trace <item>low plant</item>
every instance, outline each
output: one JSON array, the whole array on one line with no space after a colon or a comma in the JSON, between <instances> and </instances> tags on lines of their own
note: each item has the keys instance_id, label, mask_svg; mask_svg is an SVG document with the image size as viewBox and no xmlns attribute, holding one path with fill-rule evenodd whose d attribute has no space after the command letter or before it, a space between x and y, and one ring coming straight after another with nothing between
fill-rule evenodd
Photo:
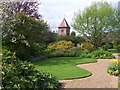
<instances>
[{"instance_id":1,"label":"low plant","mask_svg":"<svg viewBox=\"0 0 120 90\"><path fill-rule=\"evenodd\" d=\"M57 50L51 49L49 48L45 50L47 56L50 57L79 57L82 50L80 49L82 48L77 47L73 47L67 50L63 49Z\"/></svg>"},{"instance_id":2,"label":"low plant","mask_svg":"<svg viewBox=\"0 0 120 90\"><path fill-rule=\"evenodd\" d=\"M31 89L40 90L57 90L60 86L59 82L57 81L55 77L54 78L51 74L45 73L44 73L41 71L36 70L34 66L30 63L26 61L22 61L17 58L16 58L15 54L11 53L10 51L4 50L3 49L3 54L2 58L3 56L2 67L2 89L5 90L10 90L14 89L21 90L27 90Z\"/></svg>"},{"instance_id":3,"label":"low plant","mask_svg":"<svg viewBox=\"0 0 120 90\"><path fill-rule=\"evenodd\" d=\"M112 54L112 52L106 51L102 49L97 49L99 50L96 50L91 53L93 55L91 56L97 59L110 59L115 58Z\"/></svg>"},{"instance_id":4,"label":"low plant","mask_svg":"<svg viewBox=\"0 0 120 90\"><path fill-rule=\"evenodd\" d=\"M92 55L90 51L86 50L82 50L80 54L79 55L80 58L92 58Z\"/></svg>"},{"instance_id":5,"label":"low plant","mask_svg":"<svg viewBox=\"0 0 120 90\"><path fill-rule=\"evenodd\" d=\"M107 71L110 75L113 75L118 76L120 73L120 60L113 60L113 62L108 66Z\"/></svg>"},{"instance_id":6,"label":"low plant","mask_svg":"<svg viewBox=\"0 0 120 90\"><path fill-rule=\"evenodd\" d=\"M69 50L67 51L51 51L48 55L48 57L79 57L80 51L73 51Z\"/></svg>"}]
</instances>

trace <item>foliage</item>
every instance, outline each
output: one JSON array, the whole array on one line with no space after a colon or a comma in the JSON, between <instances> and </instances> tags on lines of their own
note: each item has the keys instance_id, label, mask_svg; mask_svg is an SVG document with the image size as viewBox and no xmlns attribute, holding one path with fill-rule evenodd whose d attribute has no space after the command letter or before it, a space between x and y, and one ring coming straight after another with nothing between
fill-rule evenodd
<instances>
[{"instance_id":1,"label":"foliage","mask_svg":"<svg viewBox=\"0 0 120 90\"><path fill-rule=\"evenodd\" d=\"M117 27L119 22L118 19L117 15L118 15L116 11L112 9L112 7L106 2L103 2L99 3L95 3L89 7L85 9L82 13L80 12L76 13L74 19L73 17L73 22L72 27L76 30L81 34L87 38L94 46L96 48L97 48L101 45L102 41L102 40L107 36L103 37L103 33L105 32L114 31Z\"/></svg>"},{"instance_id":2,"label":"foliage","mask_svg":"<svg viewBox=\"0 0 120 90\"><path fill-rule=\"evenodd\" d=\"M94 46L89 42L85 42L81 44L81 48L84 50L92 50Z\"/></svg>"},{"instance_id":3,"label":"foliage","mask_svg":"<svg viewBox=\"0 0 120 90\"><path fill-rule=\"evenodd\" d=\"M86 41L85 40L83 37L77 36L71 36L73 35L69 36L71 42L72 41L75 45L76 48L78 43L79 44L80 44Z\"/></svg>"},{"instance_id":4,"label":"foliage","mask_svg":"<svg viewBox=\"0 0 120 90\"><path fill-rule=\"evenodd\" d=\"M81 49L82 48L77 47L73 47L75 48L72 48L68 50L53 50L47 49L46 51L46 55L49 57L79 57L81 52L82 52Z\"/></svg>"},{"instance_id":5,"label":"foliage","mask_svg":"<svg viewBox=\"0 0 120 90\"><path fill-rule=\"evenodd\" d=\"M86 50L82 50L79 54L80 59L81 58L96 58L94 57L93 56L90 51Z\"/></svg>"},{"instance_id":6,"label":"foliage","mask_svg":"<svg viewBox=\"0 0 120 90\"><path fill-rule=\"evenodd\" d=\"M115 58L112 54L112 52L106 51L102 49L97 49L99 50L96 50L91 53L93 58L94 57L97 59L108 59Z\"/></svg>"},{"instance_id":7,"label":"foliage","mask_svg":"<svg viewBox=\"0 0 120 90\"><path fill-rule=\"evenodd\" d=\"M108 49L112 48L116 49L120 43L119 39L120 35L119 37L120 32L117 33L115 29L114 31L110 32L105 32L103 36L101 36L106 38L102 39L103 45L102 43L103 46L102 47L106 49ZM118 23L118 25L119 25L119 24Z\"/></svg>"},{"instance_id":8,"label":"foliage","mask_svg":"<svg viewBox=\"0 0 120 90\"><path fill-rule=\"evenodd\" d=\"M10 12L8 13L15 14L13 13L18 13L18 12L28 16L31 17L33 17L40 20L41 18L41 16L38 11L38 6L39 8L40 3L33 1L35 2L27 2L24 0L20 1L22 2L7 2L5 3L10 5L9 10Z\"/></svg>"},{"instance_id":9,"label":"foliage","mask_svg":"<svg viewBox=\"0 0 120 90\"><path fill-rule=\"evenodd\" d=\"M49 52L48 57L79 57L80 53L80 51L73 50L75 51L71 50L66 50L68 51L51 51Z\"/></svg>"},{"instance_id":10,"label":"foliage","mask_svg":"<svg viewBox=\"0 0 120 90\"><path fill-rule=\"evenodd\" d=\"M57 34L50 31L46 33L45 40L47 44L50 43L57 41Z\"/></svg>"},{"instance_id":11,"label":"foliage","mask_svg":"<svg viewBox=\"0 0 120 90\"><path fill-rule=\"evenodd\" d=\"M116 48L118 53L120 52L120 45L119 43L116 47L118 48Z\"/></svg>"},{"instance_id":12,"label":"foliage","mask_svg":"<svg viewBox=\"0 0 120 90\"><path fill-rule=\"evenodd\" d=\"M108 49L107 51L114 53L118 52L117 51L117 49Z\"/></svg>"},{"instance_id":13,"label":"foliage","mask_svg":"<svg viewBox=\"0 0 120 90\"><path fill-rule=\"evenodd\" d=\"M106 50L110 49L114 46L113 45L112 43L107 43L109 42L106 43L103 45L102 46L103 49Z\"/></svg>"},{"instance_id":14,"label":"foliage","mask_svg":"<svg viewBox=\"0 0 120 90\"><path fill-rule=\"evenodd\" d=\"M71 33L71 36L76 36L76 34L73 30Z\"/></svg>"},{"instance_id":15,"label":"foliage","mask_svg":"<svg viewBox=\"0 0 120 90\"><path fill-rule=\"evenodd\" d=\"M110 75L113 75L118 76L120 73L120 60L115 60L108 66L107 71Z\"/></svg>"},{"instance_id":16,"label":"foliage","mask_svg":"<svg viewBox=\"0 0 120 90\"><path fill-rule=\"evenodd\" d=\"M60 86L58 85L60 85L56 79L50 74L44 73L35 69L33 65L33 64L30 63L25 61L21 61L12 53L11 52L4 49L3 51L3 55L2 58L3 56L2 67L2 89L5 90L10 90L14 89L21 90L27 90L33 88L31 89L42 90L57 90Z\"/></svg>"},{"instance_id":17,"label":"foliage","mask_svg":"<svg viewBox=\"0 0 120 90\"><path fill-rule=\"evenodd\" d=\"M8 47L8 49L14 52L16 52L16 56L23 60L23 59L27 59L33 57L38 56L42 54L44 54L45 44L45 38L47 31L48 33L48 28L47 24L43 21L44 20L38 21L33 18L31 18L22 14L18 13L17 13L15 17L15 21L12 21L11 24L12 26L9 31L7 28L3 26L2 31L3 31L2 38L3 36L2 44Z\"/></svg>"},{"instance_id":18,"label":"foliage","mask_svg":"<svg viewBox=\"0 0 120 90\"><path fill-rule=\"evenodd\" d=\"M85 39L83 37L70 35L68 36L57 36L57 39L55 40L59 41L63 40L70 41L73 43L74 43L75 46L78 46L76 45L85 41Z\"/></svg>"},{"instance_id":19,"label":"foliage","mask_svg":"<svg viewBox=\"0 0 120 90\"><path fill-rule=\"evenodd\" d=\"M103 59L108 59L115 58L112 54L112 52L107 51L100 49L92 51L90 51L83 50L79 53L79 57L82 58L90 58Z\"/></svg>"},{"instance_id":20,"label":"foliage","mask_svg":"<svg viewBox=\"0 0 120 90\"><path fill-rule=\"evenodd\" d=\"M78 57L57 57L55 58L48 58L48 59L37 62L34 62L35 67L38 69L40 69L46 72L47 72L51 73L59 79L67 79L80 78L87 77L91 75L91 72L88 71L83 69L76 66L76 64L81 64L85 63L96 62L96 60L94 59L87 58L81 59Z\"/></svg>"},{"instance_id":21,"label":"foliage","mask_svg":"<svg viewBox=\"0 0 120 90\"><path fill-rule=\"evenodd\" d=\"M48 45L48 49L53 50L64 50L62 51L67 50L68 50L74 47L74 44L70 41L60 40L62 41L56 41L58 42L51 43Z\"/></svg>"},{"instance_id":22,"label":"foliage","mask_svg":"<svg viewBox=\"0 0 120 90\"><path fill-rule=\"evenodd\" d=\"M111 51L106 51L102 49L98 49L93 51L91 50L82 50L81 48L75 47L68 50L63 51L65 50L48 50L47 52L47 56L50 57L76 57L85 58L89 58L104 59L111 59L116 57L114 56L113 56Z\"/></svg>"}]
</instances>

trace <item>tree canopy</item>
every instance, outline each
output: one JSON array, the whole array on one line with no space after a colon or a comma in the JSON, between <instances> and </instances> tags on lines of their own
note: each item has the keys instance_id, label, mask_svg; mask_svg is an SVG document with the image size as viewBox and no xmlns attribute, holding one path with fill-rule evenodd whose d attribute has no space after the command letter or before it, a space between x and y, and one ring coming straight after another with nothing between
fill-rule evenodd
<instances>
[{"instance_id":1,"label":"tree canopy","mask_svg":"<svg viewBox=\"0 0 120 90\"><path fill-rule=\"evenodd\" d=\"M118 23L118 19L116 10L113 9L111 5L110 5L106 2L103 2L99 3L95 3L89 7L85 9L82 13L80 12L76 13L74 18L73 19L72 27L77 31L88 39L94 46L96 48L100 46L102 42L102 39L106 38L104 36L103 38L103 33L109 32L110 31L114 31L117 27Z\"/></svg>"},{"instance_id":2,"label":"tree canopy","mask_svg":"<svg viewBox=\"0 0 120 90\"><path fill-rule=\"evenodd\" d=\"M6 45L8 49L14 52L16 52L16 56L17 56L21 59L22 57L22 60L30 58L35 56L39 56L44 53L44 49L46 42L46 34L48 33L49 27L46 22L43 22L45 21L41 19L37 20L36 19L35 17L31 17L23 13L19 12L11 13L10 8L12 8L13 3L4 3L2 7L1 7L3 11L2 18L3 18L2 23L2 43L5 47Z\"/></svg>"},{"instance_id":3,"label":"tree canopy","mask_svg":"<svg viewBox=\"0 0 120 90\"><path fill-rule=\"evenodd\" d=\"M36 1L30 2L26 2L26 0L22 0L21 2L13 2L11 3L12 5L9 9L11 13L19 13L17 12L21 13L30 17L33 17L37 19L41 19L41 16L38 11L38 6L41 4Z\"/></svg>"}]
</instances>

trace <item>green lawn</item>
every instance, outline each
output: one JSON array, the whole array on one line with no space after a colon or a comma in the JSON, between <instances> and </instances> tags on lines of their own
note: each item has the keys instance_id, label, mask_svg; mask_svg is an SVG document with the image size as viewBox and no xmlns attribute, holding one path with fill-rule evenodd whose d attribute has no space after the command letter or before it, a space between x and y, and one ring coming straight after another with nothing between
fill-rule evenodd
<instances>
[{"instance_id":1,"label":"green lawn","mask_svg":"<svg viewBox=\"0 0 120 90\"><path fill-rule=\"evenodd\" d=\"M86 77L91 75L92 73L88 71L83 69L76 66L76 64L80 64L92 62L97 62L95 61L97 60L88 58L86 59L81 59L77 57L58 57L54 58L48 58L48 59L33 63L38 70L41 70L45 72L52 73L55 77L56 75L57 79L68 79L77 78L81 78Z\"/></svg>"}]
</instances>

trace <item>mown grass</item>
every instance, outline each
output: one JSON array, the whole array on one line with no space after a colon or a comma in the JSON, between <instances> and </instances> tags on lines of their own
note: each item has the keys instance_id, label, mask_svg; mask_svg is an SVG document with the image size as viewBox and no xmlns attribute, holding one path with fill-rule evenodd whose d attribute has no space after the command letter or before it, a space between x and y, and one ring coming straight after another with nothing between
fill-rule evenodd
<instances>
[{"instance_id":1,"label":"mown grass","mask_svg":"<svg viewBox=\"0 0 120 90\"><path fill-rule=\"evenodd\" d=\"M38 70L43 70L41 71L47 72L52 74L58 79L68 79L79 78L83 78L91 75L92 73L88 71L83 69L76 66L76 64L81 64L93 62L97 62L95 61L97 60L88 58L84 59L81 59L77 57L58 57L54 58L50 58L37 62L33 63Z\"/></svg>"}]
</instances>

